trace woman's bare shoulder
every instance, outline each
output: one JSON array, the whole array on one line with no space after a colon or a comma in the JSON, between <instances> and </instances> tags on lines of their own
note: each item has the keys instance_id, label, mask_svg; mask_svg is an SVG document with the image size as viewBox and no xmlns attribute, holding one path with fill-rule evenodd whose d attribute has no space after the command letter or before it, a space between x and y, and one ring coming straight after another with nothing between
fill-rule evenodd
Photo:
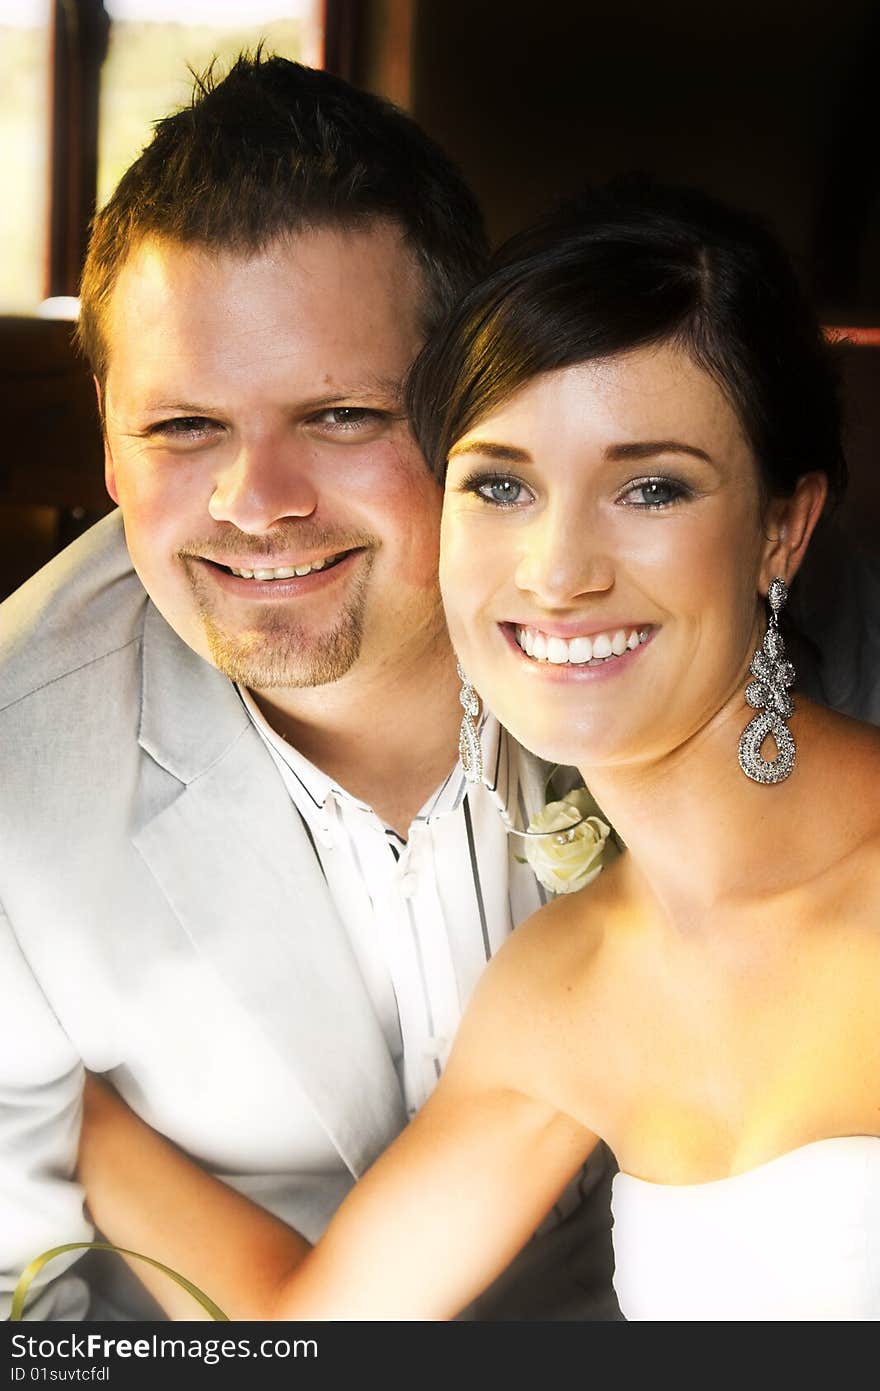
<instances>
[{"instance_id":1,"label":"woman's bare shoulder","mask_svg":"<svg viewBox=\"0 0 880 1391\"><path fill-rule=\"evenodd\" d=\"M545 1094L559 1044L559 1022L565 1012L560 1007L582 992L585 983L600 961L604 940L613 922L619 918L622 894L621 856L591 884L577 893L557 897L518 927L491 961L478 984L462 1024L455 1052L481 1058L484 1070L488 1058L495 1059L508 1075L511 1084L534 1095Z\"/></svg>"},{"instance_id":2,"label":"woman's bare shoulder","mask_svg":"<svg viewBox=\"0 0 880 1391\"><path fill-rule=\"evenodd\" d=\"M567 975L573 970L582 971L593 958L603 942L611 921L617 917L625 898L626 856L621 856L605 869L592 884L574 893L561 895L553 899L516 929L491 964L490 969L496 976L523 975L546 987L554 988L561 973Z\"/></svg>"}]
</instances>

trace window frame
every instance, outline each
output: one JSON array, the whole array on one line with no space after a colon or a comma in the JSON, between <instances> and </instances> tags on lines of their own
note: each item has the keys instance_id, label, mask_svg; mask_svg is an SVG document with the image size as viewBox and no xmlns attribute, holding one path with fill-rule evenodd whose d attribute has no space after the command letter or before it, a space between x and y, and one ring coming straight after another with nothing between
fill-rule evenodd
<instances>
[{"instance_id":1,"label":"window frame","mask_svg":"<svg viewBox=\"0 0 880 1391\"><path fill-rule=\"evenodd\" d=\"M49 179L48 220L44 282L44 296L76 296L97 201L100 71L108 50L112 21L101 0L52 0L50 23ZM365 5L358 0L323 0L323 66L340 76L355 81L363 44Z\"/></svg>"}]
</instances>

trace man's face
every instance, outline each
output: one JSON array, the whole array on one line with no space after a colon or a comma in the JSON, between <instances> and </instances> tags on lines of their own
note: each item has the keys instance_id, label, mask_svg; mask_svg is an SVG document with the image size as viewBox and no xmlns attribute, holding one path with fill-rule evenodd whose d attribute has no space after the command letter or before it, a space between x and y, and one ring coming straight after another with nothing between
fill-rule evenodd
<instances>
[{"instance_id":1,"label":"man's face","mask_svg":"<svg viewBox=\"0 0 880 1391\"><path fill-rule=\"evenodd\" d=\"M416 660L444 631L436 581L441 494L415 446L401 409L400 383L420 344L421 275L397 228L376 223L366 230L307 230L256 255L236 256L150 239L135 249L119 275L106 315L109 365L104 395L107 487L122 509L127 541L136 571L158 609L184 641L234 679L252 688L319 686L353 673Z\"/></svg>"}]
</instances>

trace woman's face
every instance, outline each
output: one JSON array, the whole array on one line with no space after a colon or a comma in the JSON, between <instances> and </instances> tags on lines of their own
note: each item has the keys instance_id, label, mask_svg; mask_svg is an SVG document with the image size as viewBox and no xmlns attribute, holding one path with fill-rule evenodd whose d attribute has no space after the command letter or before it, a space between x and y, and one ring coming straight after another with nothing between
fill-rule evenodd
<instances>
[{"instance_id":1,"label":"woman's face","mask_svg":"<svg viewBox=\"0 0 880 1391\"><path fill-rule=\"evenodd\" d=\"M552 372L535 379L465 434L450 453L441 538L441 584L451 635L464 669L488 705L525 746L551 761L587 767L644 762L662 756L697 732L738 690L761 630L760 584L767 551L756 462L735 412L716 383L681 350L666 344Z\"/></svg>"}]
</instances>

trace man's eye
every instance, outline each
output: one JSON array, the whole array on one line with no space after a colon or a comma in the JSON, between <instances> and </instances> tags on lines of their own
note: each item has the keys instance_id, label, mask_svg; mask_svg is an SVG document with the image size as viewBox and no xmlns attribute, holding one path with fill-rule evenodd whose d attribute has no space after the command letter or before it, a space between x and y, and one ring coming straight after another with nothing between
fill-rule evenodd
<instances>
[{"instance_id":1,"label":"man's eye","mask_svg":"<svg viewBox=\"0 0 880 1391\"><path fill-rule=\"evenodd\" d=\"M219 427L216 422L204 417L177 417L162 421L150 426L146 433L151 436L163 436L167 438L175 438L186 439L202 436Z\"/></svg>"},{"instance_id":2,"label":"man's eye","mask_svg":"<svg viewBox=\"0 0 880 1391\"><path fill-rule=\"evenodd\" d=\"M630 484L621 499L625 504L645 508L662 508L684 500L691 495L691 491L683 482L667 477L657 477L647 479L637 480Z\"/></svg>"},{"instance_id":3,"label":"man's eye","mask_svg":"<svg viewBox=\"0 0 880 1391\"><path fill-rule=\"evenodd\" d=\"M466 481L465 490L475 494L484 500L499 506L510 506L523 502L528 495L524 484L519 480L511 476L503 475L488 476L482 475Z\"/></svg>"},{"instance_id":4,"label":"man's eye","mask_svg":"<svg viewBox=\"0 0 880 1391\"><path fill-rule=\"evenodd\" d=\"M385 413L374 409L359 407L333 407L320 412L315 418L316 422L338 431L353 431L377 424L385 418Z\"/></svg>"}]
</instances>

